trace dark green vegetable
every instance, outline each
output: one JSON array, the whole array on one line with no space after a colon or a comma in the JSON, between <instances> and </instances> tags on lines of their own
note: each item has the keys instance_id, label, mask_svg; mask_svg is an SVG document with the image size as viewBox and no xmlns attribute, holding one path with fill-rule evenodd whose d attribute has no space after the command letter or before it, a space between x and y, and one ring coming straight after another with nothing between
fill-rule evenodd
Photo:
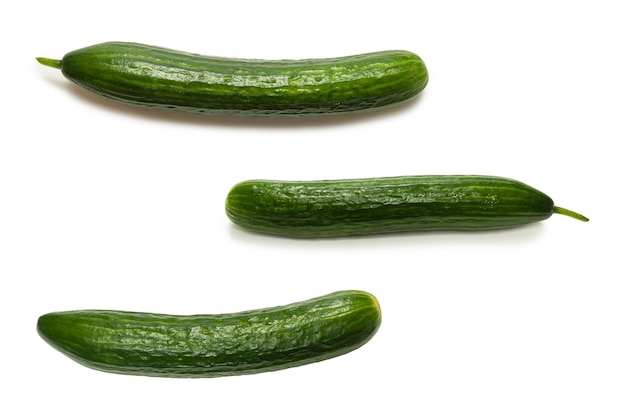
<instances>
[{"instance_id":1,"label":"dark green vegetable","mask_svg":"<svg viewBox=\"0 0 626 418\"><path fill-rule=\"evenodd\" d=\"M583 221L589 220L577 213L555 206L552 199L545 194L521 182L501 177L469 175L435 175L342 180L308 181L272 181L268 180L246 181L236 185L230 191L226 200L226 214L236 224L247 229L260 232L291 237L310 238L373 234L408 231L439 230L480 230L512 227L548 219L553 213L564 214Z\"/></svg>"},{"instance_id":2,"label":"dark green vegetable","mask_svg":"<svg viewBox=\"0 0 626 418\"><path fill-rule=\"evenodd\" d=\"M198 315L184 316L101 310L87 310L49 313L39 318L37 328L42 338L55 348L85 366L107 372L136 375L172 377L213 377L248 374L278 370L307 364L335 357L359 348L373 337L381 324L381 310L374 295L360 291L342 291L309 300L279 307L228 314Z\"/></svg>"},{"instance_id":3,"label":"dark green vegetable","mask_svg":"<svg viewBox=\"0 0 626 418\"><path fill-rule=\"evenodd\" d=\"M254 60L203 56L142 44L119 42L109 42L88 47L68 53L62 59L36 58L40 63L61 70L68 79L98 94L115 100L134 105L208 114L253 116L270 115L305 115L353 112L390 106L412 98L424 89L428 81L428 73L424 62L412 52L393 50L336 58L289 60Z\"/></svg>"}]
</instances>

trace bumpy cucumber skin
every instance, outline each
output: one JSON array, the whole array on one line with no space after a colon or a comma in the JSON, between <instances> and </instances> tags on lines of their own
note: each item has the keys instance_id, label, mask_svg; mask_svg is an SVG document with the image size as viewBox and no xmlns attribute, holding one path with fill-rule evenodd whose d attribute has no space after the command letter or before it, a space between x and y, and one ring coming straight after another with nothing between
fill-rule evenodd
<instances>
[{"instance_id":1,"label":"bumpy cucumber skin","mask_svg":"<svg viewBox=\"0 0 626 418\"><path fill-rule=\"evenodd\" d=\"M376 52L346 57L296 60L263 60L235 59L205 56L135 43L109 42L80 49L66 54L61 61L61 69L65 77L98 94L128 104L206 114L253 116L274 115L293 116L355 112L384 107L408 100L423 90L428 82L428 72L421 58L410 52L397 50Z\"/></svg>"},{"instance_id":2,"label":"bumpy cucumber skin","mask_svg":"<svg viewBox=\"0 0 626 418\"><path fill-rule=\"evenodd\" d=\"M40 336L56 349L83 365L97 370L120 374L165 377L215 377L241 375L272 371L303 365L335 357L359 348L373 337L381 323L381 311L375 296L365 292L351 290L338 292L305 301L279 307L227 314L183 316L99 310L70 311L49 313L40 317L37 326Z\"/></svg>"},{"instance_id":3,"label":"bumpy cucumber skin","mask_svg":"<svg viewBox=\"0 0 626 418\"><path fill-rule=\"evenodd\" d=\"M470 175L437 175L433 176L408 176L364 179L311 181L285 181L255 180L239 183L230 190L226 200L226 212L231 221L244 228L262 233L301 238L317 238L413 231L440 230L482 230L512 227L548 219L554 211L554 201L546 194L518 181L501 177Z\"/></svg>"}]
</instances>

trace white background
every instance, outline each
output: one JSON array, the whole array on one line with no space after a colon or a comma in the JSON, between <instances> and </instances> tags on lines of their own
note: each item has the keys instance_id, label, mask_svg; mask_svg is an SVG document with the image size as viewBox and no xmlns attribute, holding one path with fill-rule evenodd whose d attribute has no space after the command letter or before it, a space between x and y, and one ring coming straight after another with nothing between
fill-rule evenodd
<instances>
[{"instance_id":1,"label":"white background","mask_svg":"<svg viewBox=\"0 0 626 418\"><path fill-rule=\"evenodd\" d=\"M57 0L5 3L2 29L2 132L0 140L0 238L2 399L0 416L23 417L239 416L274 417L399 416L438 417L626 417L626 276L623 265L625 227L623 157L626 74L624 18L617 1L376 1L136 1L80 2ZM422 57L430 70L430 83L418 99L398 108L367 115L296 120L214 118L133 109L93 96L65 80L59 71L37 64L36 55L57 58L74 49L110 40L135 41L208 55L272 59L340 56L385 49L409 49ZM383 327L367 345L347 355L309 366L252 376L212 379L168 379L111 375L82 367L48 346L35 332L37 317L49 311L94 308L186 314L231 312L289 303L343 289L362 289L377 295L383 310ZM233 226L224 214L224 199L231 186L245 179L324 179L405 175L409 174L488 174L515 178L550 194L556 204L586 214L589 224L556 215L545 222L513 230L484 233L431 233L313 241L291 240L250 234Z\"/></svg>"}]
</instances>

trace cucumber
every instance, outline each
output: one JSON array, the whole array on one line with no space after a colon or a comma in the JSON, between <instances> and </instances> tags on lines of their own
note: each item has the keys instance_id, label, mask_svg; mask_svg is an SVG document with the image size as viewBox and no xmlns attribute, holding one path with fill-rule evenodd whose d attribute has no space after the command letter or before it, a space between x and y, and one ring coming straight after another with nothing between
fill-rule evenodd
<instances>
[{"instance_id":1,"label":"cucumber","mask_svg":"<svg viewBox=\"0 0 626 418\"><path fill-rule=\"evenodd\" d=\"M232 222L248 230L289 237L316 238L412 231L437 230L485 230L518 226L547 219L554 213L567 215L582 221L589 221L586 217L566 209L554 206L553 200L545 194L519 181L500 177L472 175L437 175L433 176L407 176L361 179L304 181L249 180L235 185L229 192L226 199L226 213Z\"/></svg>"},{"instance_id":2,"label":"cucumber","mask_svg":"<svg viewBox=\"0 0 626 418\"><path fill-rule=\"evenodd\" d=\"M84 310L48 313L38 318L37 329L40 336L52 346L82 365L101 371L121 374L166 377L218 377L268 372L325 360L353 351L369 341L377 331L381 322L381 312L377 299L367 292L351 290L337 292L305 301L283 306L230 314L172 315L103 310Z\"/></svg>"},{"instance_id":3,"label":"cucumber","mask_svg":"<svg viewBox=\"0 0 626 418\"><path fill-rule=\"evenodd\" d=\"M61 70L66 78L95 93L125 103L145 107L218 115L260 116L265 115L300 116L354 112L385 107L405 101L415 96L424 89L428 81L428 73L423 60L412 52L398 50L382 51L336 58L285 60L236 59L204 56L147 45L123 42L107 42L68 52L62 59L36 58L40 63Z\"/></svg>"}]
</instances>

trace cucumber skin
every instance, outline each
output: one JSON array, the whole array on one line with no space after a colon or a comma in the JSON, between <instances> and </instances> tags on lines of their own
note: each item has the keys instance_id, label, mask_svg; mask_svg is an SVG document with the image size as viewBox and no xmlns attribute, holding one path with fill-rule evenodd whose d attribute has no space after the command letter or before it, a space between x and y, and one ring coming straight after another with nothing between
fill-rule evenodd
<instances>
[{"instance_id":1,"label":"cucumber skin","mask_svg":"<svg viewBox=\"0 0 626 418\"><path fill-rule=\"evenodd\" d=\"M91 310L56 312L43 315L38 319L37 330L41 337L53 347L84 366L111 373L163 377L215 377L241 375L273 371L308 364L342 355L358 348L370 340L377 331L381 322L381 312L378 302L373 295L360 291L341 291L313 299L284 306L230 314L196 315L185 316L101 310Z\"/></svg>"},{"instance_id":2,"label":"cucumber skin","mask_svg":"<svg viewBox=\"0 0 626 418\"><path fill-rule=\"evenodd\" d=\"M345 180L297 181L252 180L237 184L229 192L226 201L226 213L232 222L246 229L264 233L299 238L317 238L413 231L442 230L483 230L513 227L543 220L551 216L555 207L552 199L544 193L518 181L501 177L470 175L437 175L433 176L407 176Z\"/></svg>"},{"instance_id":3,"label":"cucumber skin","mask_svg":"<svg viewBox=\"0 0 626 418\"><path fill-rule=\"evenodd\" d=\"M390 106L412 98L424 89L428 81L428 72L424 63L417 55L407 51L384 51L337 58L268 61L204 56L136 43L109 42L80 49L66 54L61 61L61 70L66 78L100 95L129 104L145 107L163 108L187 112L219 115L262 116L274 115L293 116L354 112Z\"/></svg>"}]
</instances>

